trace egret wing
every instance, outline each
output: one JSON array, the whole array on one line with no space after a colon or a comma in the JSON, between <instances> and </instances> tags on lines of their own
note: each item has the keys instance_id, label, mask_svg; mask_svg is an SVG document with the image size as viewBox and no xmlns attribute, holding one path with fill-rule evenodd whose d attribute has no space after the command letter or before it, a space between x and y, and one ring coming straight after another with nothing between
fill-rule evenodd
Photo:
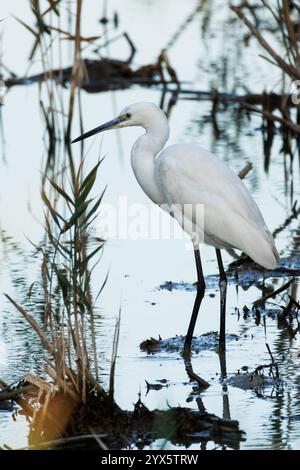
<instances>
[{"instance_id":1,"label":"egret wing","mask_svg":"<svg viewBox=\"0 0 300 470\"><path fill-rule=\"evenodd\" d=\"M204 238L207 243L219 248L226 247L233 247L243 250L253 259L263 265L268 266L276 264L278 257L274 242L257 205L246 187L237 175L225 164L214 155L198 146L191 144L179 144L166 148L158 158L156 175L165 197L166 203L181 206L183 211L183 205L188 206L188 210L184 212L184 217L190 219L197 225L195 208L199 203L204 205Z\"/></svg>"}]
</instances>

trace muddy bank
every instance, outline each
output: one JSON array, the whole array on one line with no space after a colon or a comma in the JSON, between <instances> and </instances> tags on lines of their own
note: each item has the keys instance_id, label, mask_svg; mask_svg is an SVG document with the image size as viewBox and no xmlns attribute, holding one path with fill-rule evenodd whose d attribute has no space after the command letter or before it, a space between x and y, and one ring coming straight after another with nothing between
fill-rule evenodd
<instances>
[{"instance_id":1,"label":"muddy bank","mask_svg":"<svg viewBox=\"0 0 300 470\"><path fill-rule=\"evenodd\" d=\"M245 439L244 434L236 420L224 419L206 411L199 396L198 411L183 407L174 407L164 410L149 410L139 398L132 411L122 410L115 401L107 396L99 396L95 393L89 393L86 403L76 404L72 398L66 394L55 392L50 401L44 396L36 396L38 390L26 383L25 386L31 387L30 394L23 392L24 382L17 400L22 409L18 412L26 415L30 423L28 444L30 448L53 449L64 449L68 448L84 450L102 448L116 449L145 448L158 439L168 439L172 444L183 446L187 448L192 444L198 443L205 446L208 441L213 441L217 444L225 445L237 450L241 441ZM2 402L2 406L10 410L11 402L7 400Z\"/></svg>"}]
</instances>

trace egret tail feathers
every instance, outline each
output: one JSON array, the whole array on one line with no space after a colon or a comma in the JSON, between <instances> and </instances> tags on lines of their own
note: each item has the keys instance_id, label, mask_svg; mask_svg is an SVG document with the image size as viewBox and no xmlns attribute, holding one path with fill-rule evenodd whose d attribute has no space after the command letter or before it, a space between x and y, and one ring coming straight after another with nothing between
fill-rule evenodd
<instances>
[{"instance_id":1,"label":"egret tail feathers","mask_svg":"<svg viewBox=\"0 0 300 470\"><path fill-rule=\"evenodd\" d=\"M256 244L256 246L249 246L243 250L253 261L267 269L271 270L275 269L279 262L280 262L280 258L272 235L269 231L266 231L265 237L262 238L261 242Z\"/></svg>"}]
</instances>

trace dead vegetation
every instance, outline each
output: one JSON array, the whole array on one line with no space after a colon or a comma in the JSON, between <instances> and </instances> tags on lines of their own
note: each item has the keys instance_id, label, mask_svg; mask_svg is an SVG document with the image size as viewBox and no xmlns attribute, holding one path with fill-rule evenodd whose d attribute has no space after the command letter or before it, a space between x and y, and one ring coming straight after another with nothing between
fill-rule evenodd
<instances>
[{"instance_id":1,"label":"dead vegetation","mask_svg":"<svg viewBox=\"0 0 300 470\"><path fill-rule=\"evenodd\" d=\"M250 8L249 2L245 2L238 6L231 5L232 10L245 25L249 31L251 37L256 39L266 54L261 56L280 70L282 75L282 92L279 100L271 94L265 93L261 108L246 100L240 103L242 106L252 112L258 113L262 115L269 133L274 133L274 125L278 123L283 134L290 132L298 135L300 131L299 121L300 122L299 106L295 109L293 109L295 103L292 99L291 83L300 79L299 29L299 6L294 2L287 0L279 0L275 6L264 0L260 0L260 10L257 11ZM268 17L270 22L273 26L272 44L266 36L260 16ZM252 19L248 18L250 11Z\"/></svg>"},{"instance_id":2,"label":"dead vegetation","mask_svg":"<svg viewBox=\"0 0 300 470\"><path fill-rule=\"evenodd\" d=\"M114 30L119 26L119 20L115 18L111 20L104 15L100 22L103 28L103 33L99 25L99 36L83 37L81 30L81 19L83 7L83 1L77 0L74 11L62 1L56 2L48 2L49 6L42 11L40 1L30 0L30 7L36 23L35 28L25 23L20 18L15 19L32 34L35 39L29 57L30 64L39 59L42 66L42 72L33 75L29 74L30 66L25 76L19 77L7 70L9 75L5 82L8 89L17 85L27 85L33 83L39 83L40 87L44 84L48 105L44 104L41 87L41 105L49 135L51 139L58 138L61 130L57 120L66 114L63 104L63 94L56 86L60 85L64 88L69 87L69 100L67 118L64 128L64 141L69 142L74 113L76 103L80 109L80 89L93 93L103 91L124 89L136 84L147 86L158 85L165 87L174 83L176 90L180 85L176 72L170 62L166 49L162 49L158 54L157 61L137 67L132 66L132 61L137 48L126 31L118 35L107 36L107 24L112 21ZM129 45L129 55L127 60L114 59L104 54L110 43L123 40ZM64 68L60 59L60 67L54 67L54 57L62 58L63 46L66 41L74 43L74 53L72 65ZM67 8L69 17L68 24L71 26L75 17L74 31L63 29L61 25L61 12ZM83 54L87 56L96 56L96 58L83 58ZM168 45L169 48L175 38ZM3 63L2 67L6 69Z\"/></svg>"},{"instance_id":3,"label":"dead vegetation","mask_svg":"<svg viewBox=\"0 0 300 470\"><path fill-rule=\"evenodd\" d=\"M35 385L25 382L22 394L27 398L20 401L15 392L15 398L23 409L30 422L28 449L100 449L145 448L157 439L167 439L175 445L179 444L188 447L192 444L199 443L204 447L208 441L213 440L216 444L227 445L234 449L238 449L240 442L244 440L244 434L240 429L237 421L218 417L208 412L204 409L197 411L181 407L172 407L166 410L150 410L144 406L140 399L136 403L133 411L124 411L106 395L100 400L96 393L89 395L88 403L79 405L72 400L68 394L57 392L49 398L40 391L42 387L34 378ZM28 408L28 402L30 398L33 405L39 404L38 408L34 406ZM35 401L38 394L39 402Z\"/></svg>"}]
</instances>

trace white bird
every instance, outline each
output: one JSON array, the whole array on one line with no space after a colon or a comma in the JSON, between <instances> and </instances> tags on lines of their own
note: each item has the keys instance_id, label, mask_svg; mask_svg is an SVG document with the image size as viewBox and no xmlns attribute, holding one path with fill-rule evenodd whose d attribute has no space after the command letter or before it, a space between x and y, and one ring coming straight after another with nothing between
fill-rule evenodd
<instances>
[{"instance_id":1,"label":"white bird","mask_svg":"<svg viewBox=\"0 0 300 470\"><path fill-rule=\"evenodd\" d=\"M220 325L219 346L221 351L225 349L225 320L227 280L222 261L220 250L232 248L242 250L255 262L267 269L274 269L279 261L278 253L272 236L255 201L242 181L228 166L213 154L194 143L172 145L164 148L169 136L169 126L167 118L163 111L151 102L139 102L126 107L116 118L78 137L72 143L80 141L103 131L131 126L139 126L145 128L145 133L137 139L131 150L131 165L138 183L149 198L173 216L190 236L193 241L198 280L197 285L197 294L184 345L184 351L190 354L194 328L205 289L205 285L199 249L199 241L215 247L220 276ZM196 208L203 204L204 212L204 224L202 218L196 217Z\"/></svg>"}]
</instances>

